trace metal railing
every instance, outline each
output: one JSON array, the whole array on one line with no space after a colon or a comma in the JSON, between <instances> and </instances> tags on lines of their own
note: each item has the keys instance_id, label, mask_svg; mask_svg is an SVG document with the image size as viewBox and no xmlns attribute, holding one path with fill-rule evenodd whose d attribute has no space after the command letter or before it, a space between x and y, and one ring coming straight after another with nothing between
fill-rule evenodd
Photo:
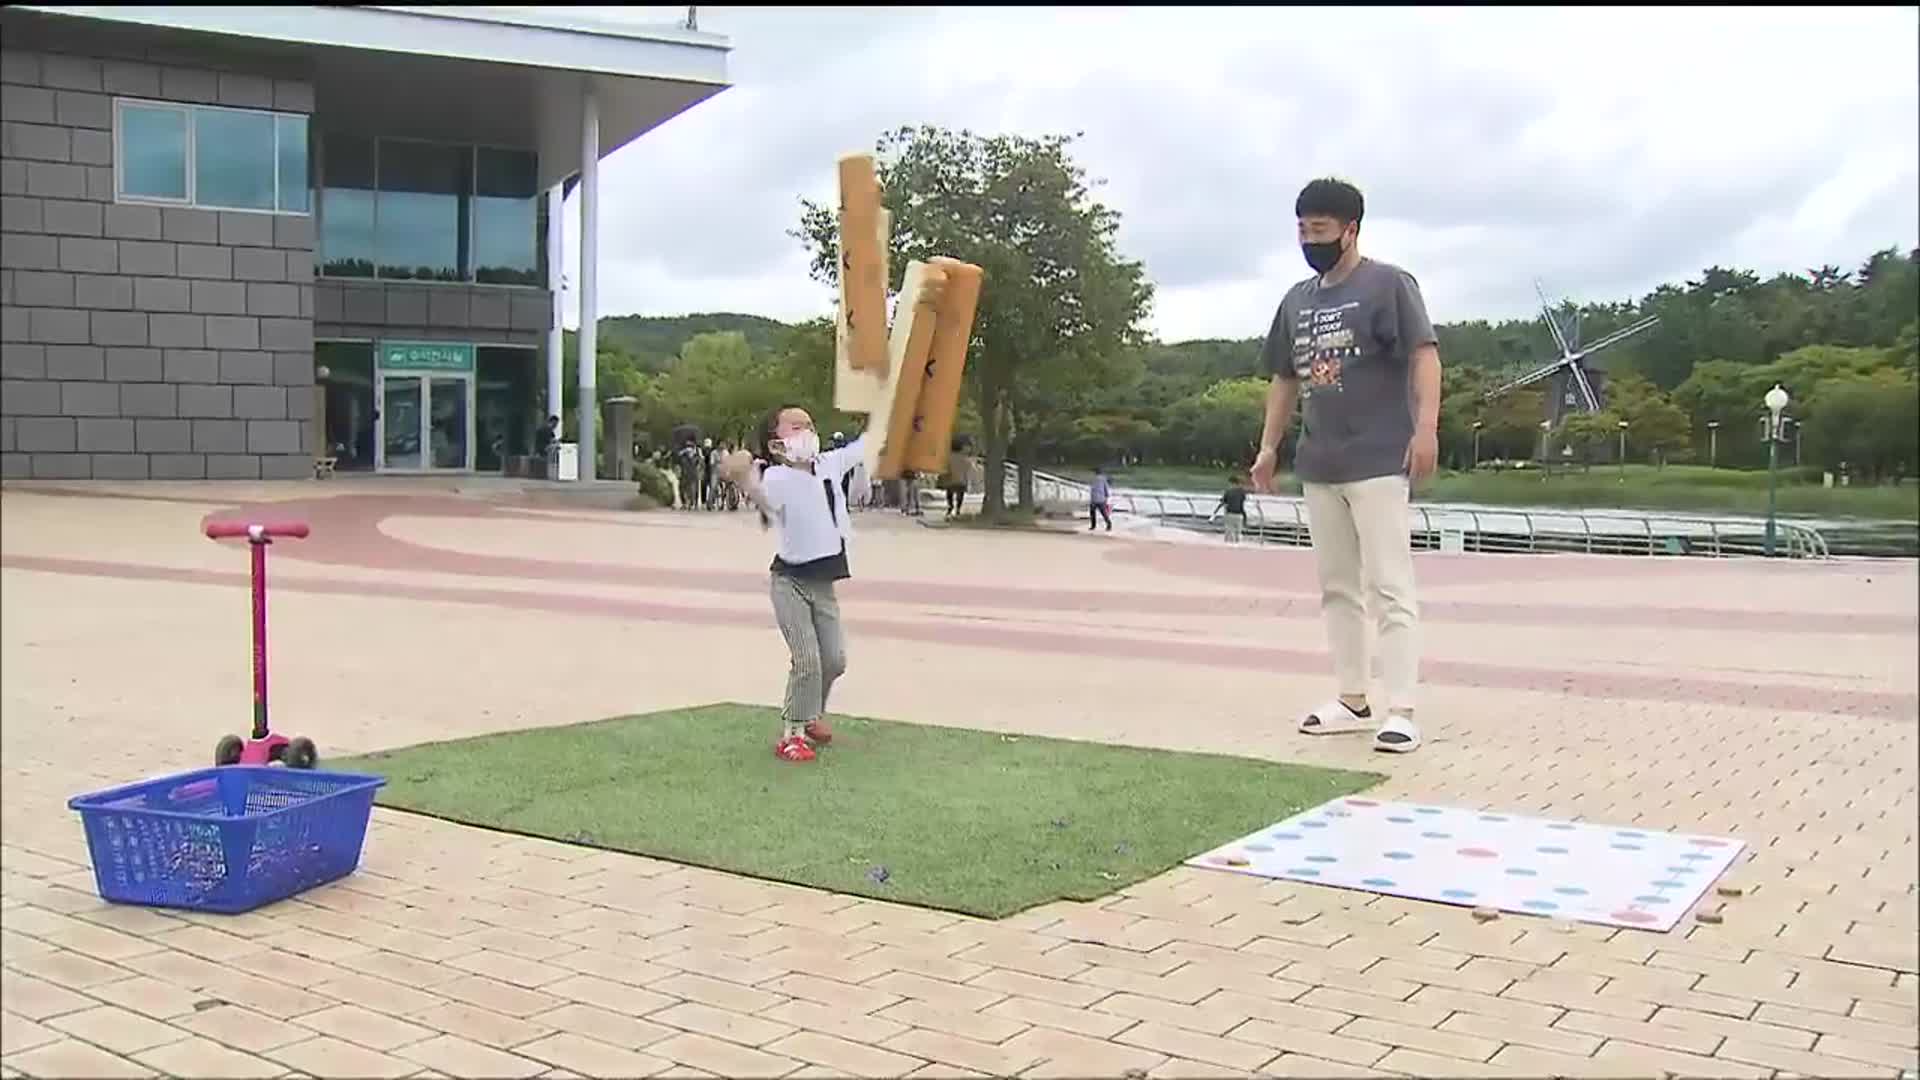
<instances>
[{"instance_id":1,"label":"metal railing","mask_svg":"<svg viewBox=\"0 0 1920 1080\"><path fill-rule=\"evenodd\" d=\"M1409 531L1414 549L1479 553L1575 552L1589 554L1670 555L1720 558L1764 555L1764 520L1729 517L1679 516L1631 511L1596 511L1415 504L1408 507ZM1224 530L1219 498L1178 492L1113 488L1109 508L1193 531L1216 532ZM1303 498L1249 494L1243 534L1249 543L1307 546L1310 542ZM1823 559L1832 557L1821 531L1800 522L1777 521L1776 557ZM1086 505L1088 484L1036 470L1032 477L1036 501ZM1010 503L1017 497L1017 468L1008 464L1006 493Z\"/></svg>"}]
</instances>

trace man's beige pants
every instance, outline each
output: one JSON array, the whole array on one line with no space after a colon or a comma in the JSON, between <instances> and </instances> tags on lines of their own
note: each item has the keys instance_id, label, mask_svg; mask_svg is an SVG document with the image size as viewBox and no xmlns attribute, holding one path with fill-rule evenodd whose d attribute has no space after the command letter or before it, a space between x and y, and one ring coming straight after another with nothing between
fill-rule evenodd
<instances>
[{"instance_id":1,"label":"man's beige pants","mask_svg":"<svg viewBox=\"0 0 1920 1080\"><path fill-rule=\"evenodd\" d=\"M1338 484L1304 483L1303 489L1322 593L1322 605L1340 695L1367 696L1374 651L1389 711L1411 711L1414 707L1418 673L1417 610L1408 521L1408 478L1396 475ZM1369 649L1369 614L1374 624L1373 649Z\"/></svg>"}]
</instances>

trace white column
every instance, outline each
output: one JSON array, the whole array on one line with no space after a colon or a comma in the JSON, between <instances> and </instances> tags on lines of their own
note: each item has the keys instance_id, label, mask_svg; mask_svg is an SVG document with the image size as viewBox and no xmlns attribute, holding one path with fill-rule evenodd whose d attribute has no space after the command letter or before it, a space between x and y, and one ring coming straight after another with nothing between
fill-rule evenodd
<instances>
[{"instance_id":1,"label":"white column","mask_svg":"<svg viewBox=\"0 0 1920 1080\"><path fill-rule=\"evenodd\" d=\"M598 418L596 386L597 276L597 248L599 121L593 85L590 77L583 82L580 202L582 227L579 281L578 379L579 393L578 411L579 480L595 480L597 461L596 423Z\"/></svg>"},{"instance_id":2,"label":"white column","mask_svg":"<svg viewBox=\"0 0 1920 1080\"><path fill-rule=\"evenodd\" d=\"M547 342L547 396L549 415L563 416L564 367L563 363L564 259L564 231L563 198L564 184L563 180L548 190L547 274L551 293L551 325Z\"/></svg>"}]
</instances>

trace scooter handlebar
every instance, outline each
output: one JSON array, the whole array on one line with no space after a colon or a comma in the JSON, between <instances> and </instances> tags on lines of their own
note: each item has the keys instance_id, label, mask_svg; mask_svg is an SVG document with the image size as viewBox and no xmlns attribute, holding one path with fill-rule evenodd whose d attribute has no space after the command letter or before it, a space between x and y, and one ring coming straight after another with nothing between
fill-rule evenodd
<instances>
[{"instance_id":1,"label":"scooter handlebar","mask_svg":"<svg viewBox=\"0 0 1920 1080\"><path fill-rule=\"evenodd\" d=\"M261 539L286 538L304 539L309 536L309 525L303 522L251 523L243 521L218 521L206 523L205 534L210 539L246 538L250 540Z\"/></svg>"}]
</instances>

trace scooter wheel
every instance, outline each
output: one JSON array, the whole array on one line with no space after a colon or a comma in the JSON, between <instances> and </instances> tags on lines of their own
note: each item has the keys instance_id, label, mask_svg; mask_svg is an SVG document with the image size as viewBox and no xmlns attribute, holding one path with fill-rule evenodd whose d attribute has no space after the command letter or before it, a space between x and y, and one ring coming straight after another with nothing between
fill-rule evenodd
<instances>
[{"instance_id":1,"label":"scooter wheel","mask_svg":"<svg viewBox=\"0 0 1920 1080\"><path fill-rule=\"evenodd\" d=\"M317 764L318 758L316 746L312 740L304 736L292 739L287 745L284 760L287 767L297 769L313 769Z\"/></svg>"},{"instance_id":2,"label":"scooter wheel","mask_svg":"<svg viewBox=\"0 0 1920 1080\"><path fill-rule=\"evenodd\" d=\"M219 766L236 765L241 760L244 744L238 736L228 735L221 738L216 745L214 756L214 765Z\"/></svg>"}]
</instances>

